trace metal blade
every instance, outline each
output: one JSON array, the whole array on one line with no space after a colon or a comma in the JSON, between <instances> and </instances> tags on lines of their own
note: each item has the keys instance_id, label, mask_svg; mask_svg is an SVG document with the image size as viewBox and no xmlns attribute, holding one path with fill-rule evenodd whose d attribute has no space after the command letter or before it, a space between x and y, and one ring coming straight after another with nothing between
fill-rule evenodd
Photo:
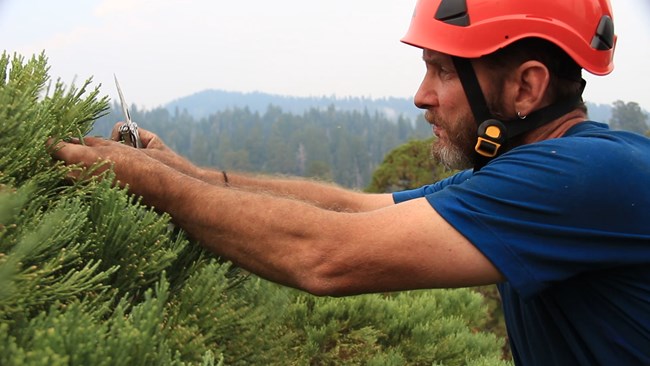
<instances>
[{"instance_id":1,"label":"metal blade","mask_svg":"<svg viewBox=\"0 0 650 366\"><path fill-rule=\"evenodd\" d=\"M125 121L129 126L132 123L129 111L128 110L128 105L126 102L121 89L117 78L115 74L114 75L115 83L117 88L123 111L123 112L125 116Z\"/></svg>"}]
</instances>

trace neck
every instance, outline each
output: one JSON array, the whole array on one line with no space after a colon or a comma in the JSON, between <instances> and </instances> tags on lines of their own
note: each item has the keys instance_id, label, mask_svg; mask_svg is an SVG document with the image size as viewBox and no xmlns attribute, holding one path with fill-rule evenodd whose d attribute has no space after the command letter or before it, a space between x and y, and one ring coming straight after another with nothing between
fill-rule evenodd
<instances>
[{"instance_id":1,"label":"neck","mask_svg":"<svg viewBox=\"0 0 650 366\"><path fill-rule=\"evenodd\" d=\"M569 129L579 123L583 122L588 118L582 110L576 109L549 123L543 125L538 128L527 133L517 140L516 145L522 145L550 139L562 137Z\"/></svg>"}]
</instances>

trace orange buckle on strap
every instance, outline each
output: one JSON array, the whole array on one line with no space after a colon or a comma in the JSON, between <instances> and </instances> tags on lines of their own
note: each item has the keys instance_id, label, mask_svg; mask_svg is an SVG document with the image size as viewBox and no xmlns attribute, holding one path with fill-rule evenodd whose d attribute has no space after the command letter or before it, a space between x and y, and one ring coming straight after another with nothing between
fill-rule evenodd
<instances>
[{"instance_id":1,"label":"orange buckle on strap","mask_svg":"<svg viewBox=\"0 0 650 366\"><path fill-rule=\"evenodd\" d=\"M484 122L479 126L477 143L474 150L479 154L486 157L491 158L495 157L498 153L500 148L505 140L505 126L499 121L491 119Z\"/></svg>"}]
</instances>

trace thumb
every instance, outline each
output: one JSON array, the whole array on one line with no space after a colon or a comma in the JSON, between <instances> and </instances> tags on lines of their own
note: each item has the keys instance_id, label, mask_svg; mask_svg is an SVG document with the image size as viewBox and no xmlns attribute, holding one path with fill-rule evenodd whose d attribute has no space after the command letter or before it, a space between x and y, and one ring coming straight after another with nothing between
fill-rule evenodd
<instances>
[{"instance_id":1,"label":"thumb","mask_svg":"<svg viewBox=\"0 0 650 366\"><path fill-rule=\"evenodd\" d=\"M126 123L124 122L117 122L113 127L111 131L110 139L115 141L119 141L121 140L120 131L121 126L122 126Z\"/></svg>"}]
</instances>

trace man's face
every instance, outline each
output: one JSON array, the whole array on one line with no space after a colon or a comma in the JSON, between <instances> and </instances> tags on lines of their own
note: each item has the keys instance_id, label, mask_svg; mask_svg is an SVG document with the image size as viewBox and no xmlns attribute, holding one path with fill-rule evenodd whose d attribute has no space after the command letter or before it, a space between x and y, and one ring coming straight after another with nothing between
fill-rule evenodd
<instances>
[{"instance_id":1,"label":"man's face","mask_svg":"<svg viewBox=\"0 0 650 366\"><path fill-rule=\"evenodd\" d=\"M473 166L473 154L476 137L477 124L473 116L460 81L456 73L451 56L430 50L424 50L423 57L426 67L426 74L415 97L415 105L426 110L425 118L433 127L433 131L437 138L432 147L432 155L439 161L448 167L454 169L465 169Z\"/></svg>"}]
</instances>

